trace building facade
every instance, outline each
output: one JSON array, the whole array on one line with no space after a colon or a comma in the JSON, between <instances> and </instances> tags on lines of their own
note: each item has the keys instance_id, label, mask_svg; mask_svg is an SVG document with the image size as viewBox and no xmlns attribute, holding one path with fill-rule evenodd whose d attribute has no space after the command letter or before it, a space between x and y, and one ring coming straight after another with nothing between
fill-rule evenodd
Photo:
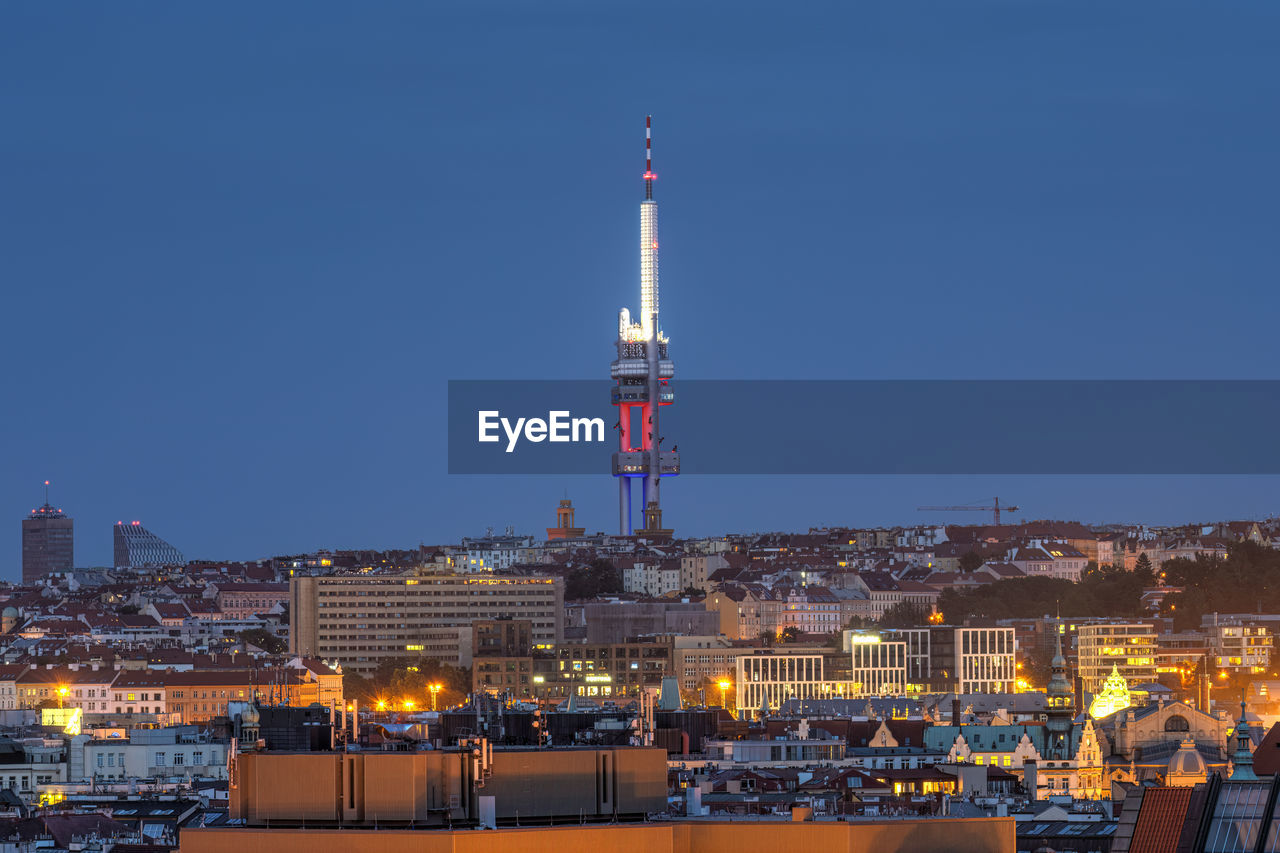
<instances>
[{"instance_id":1,"label":"building facade","mask_svg":"<svg viewBox=\"0 0 1280 853\"><path fill-rule=\"evenodd\" d=\"M1157 636L1152 624L1145 622L1080 623L1077 630L1078 672L1085 690L1094 694L1100 689L1114 667L1128 684L1148 683L1156 679L1156 658Z\"/></svg>"},{"instance_id":2,"label":"building facade","mask_svg":"<svg viewBox=\"0 0 1280 853\"><path fill-rule=\"evenodd\" d=\"M450 632L468 647L464 665L471 664L470 644L473 621L510 618L530 621L534 644L553 644L563 641L563 581L555 577L505 577L478 573L466 574L294 576L290 583L290 653L340 662L344 669L362 674L374 671L381 660L437 656L430 647L439 632ZM457 662L460 654L453 650L440 658Z\"/></svg>"},{"instance_id":3,"label":"building facade","mask_svg":"<svg viewBox=\"0 0 1280 853\"><path fill-rule=\"evenodd\" d=\"M116 568L126 569L147 568L180 565L185 565L186 561L183 555L177 548L146 529L137 520L127 524L119 521L113 529L114 564Z\"/></svg>"},{"instance_id":4,"label":"building facade","mask_svg":"<svg viewBox=\"0 0 1280 853\"><path fill-rule=\"evenodd\" d=\"M47 503L31 512L22 522L22 582L29 585L48 572L71 570L74 566L74 521L61 510Z\"/></svg>"}]
</instances>

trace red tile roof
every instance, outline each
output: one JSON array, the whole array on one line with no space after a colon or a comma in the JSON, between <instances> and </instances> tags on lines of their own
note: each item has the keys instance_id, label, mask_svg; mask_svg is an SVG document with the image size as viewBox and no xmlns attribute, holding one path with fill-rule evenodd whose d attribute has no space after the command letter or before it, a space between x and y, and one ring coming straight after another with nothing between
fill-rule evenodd
<instances>
[{"instance_id":1,"label":"red tile roof","mask_svg":"<svg viewBox=\"0 0 1280 853\"><path fill-rule=\"evenodd\" d=\"M1153 787L1145 790L1128 853L1167 853L1176 849L1185 822L1193 791L1193 787Z\"/></svg>"}]
</instances>

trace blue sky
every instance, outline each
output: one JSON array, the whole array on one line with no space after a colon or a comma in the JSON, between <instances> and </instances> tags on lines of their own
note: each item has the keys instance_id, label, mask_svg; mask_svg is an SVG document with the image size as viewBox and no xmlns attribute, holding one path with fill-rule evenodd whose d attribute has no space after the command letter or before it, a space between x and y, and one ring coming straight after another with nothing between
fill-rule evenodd
<instances>
[{"instance_id":1,"label":"blue sky","mask_svg":"<svg viewBox=\"0 0 1280 853\"><path fill-rule=\"evenodd\" d=\"M0 12L0 134L5 418L0 577L17 576L20 518L38 503L43 479L77 522L78 563L108 562L112 522L137 519L196 557L234 559L321 547L406 546L480 533L487 526L544 527L567 490L589 530L614 526L616 489L610 477L533 479L446 476L443 410L447 378L587 378L606 375L618 308L638 302L636 239L644 114L652 113L662 226L663 316L680 376L702 378L1274 378L1277 246L1280 8L1272 3L891 2L850 4L718 4L482 3L104 4L68 12L43 4L8 4ZM1031 516L1176 521L1278 512L1275 478L833 478L686 478L664 490L669 520L681 533L931 520L913 508L998 494ZM999 429L1034 430L1041 412Z\"/></svg>"}]
</instances>

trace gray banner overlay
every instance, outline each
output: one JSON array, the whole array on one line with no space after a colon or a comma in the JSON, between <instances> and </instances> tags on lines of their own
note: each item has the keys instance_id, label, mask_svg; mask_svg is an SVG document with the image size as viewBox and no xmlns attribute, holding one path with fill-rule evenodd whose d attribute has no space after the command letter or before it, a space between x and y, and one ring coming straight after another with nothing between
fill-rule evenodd
<instances>
[{"instance_id":1,"label":"gray banner overlay","mask_svg":"<svg viewBox=\"0 0 1280 853\"><path fill-rule=\"evenodd\" d=\"M998 381L676 380L670 383L676 402L660 409L659 426L663 450L678 449L682 474L1280 474L1280 444L1274 435L1280 422L1280 381L1184 380L1158 381ZM606 474L618 445L617 409L609 403L613 383L606 380L453 380L448 387L448 461L450 474ZM480 412L488 414L490 442L480 442Z\"/></svg>"}]
</instances>

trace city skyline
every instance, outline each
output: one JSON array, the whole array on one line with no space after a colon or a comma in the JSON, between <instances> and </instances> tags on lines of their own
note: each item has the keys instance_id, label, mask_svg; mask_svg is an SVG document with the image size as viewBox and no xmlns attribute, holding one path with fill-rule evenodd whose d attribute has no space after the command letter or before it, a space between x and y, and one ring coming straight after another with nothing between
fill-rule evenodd
<instances>
[{"instance_id":1,"label":"city skyline","mask_svg":"<svg viewBox=\"0 0 1280 853\"><path fill-rule=\"evenodd\" d=\"M1203 19L1187 4L1147 4L1073 17L1091 48L1082 55L1053 9L1019 9L997 30L941 3L780 20L749 7L730 19L702 9L681 12L682 28L649 30L605 9L556 18L535 46L526 36L540 16L513 8L501 23L467 11L439 15L395 4L357 16L331 4L311 7L305 28L269 9L252 31L198 10L98 10L65 22L40 8L11 12L25 35L0 61L19 85L0 95L15 128L2 144L14 171L2 211L15 290L4 347L12 365L6 393L32 415L2 427L15 456L1 494L14 522L29 512L45 478L80 531L77 563L109 564L108 526L139 518L194 557L242 559L322 547L390 547L455 540L490 526L541 530L566 490L589 532L617 525L613 478L449 478L438 412L447 378L594 377L609 353L613 312L633 300L636 118L652 112L661 129L664 275L683 378L1269 378L1278 353L1271 332L1275 172L1270 156L1280 138L1266 40L1278 11L1255 2ZM930 520L913 508L1000 494L1026 507L1020 517L1174 523L1275 514L1276 477L958 477L686 478L667 495L664 522L682 536L840 524L878 525ZM3 576L17 579L18 523L0 531ZM768 333L769 358L741 357L752 335ZM472 52L479 33L497 61Z\"/></svg>"}]
</instances>

